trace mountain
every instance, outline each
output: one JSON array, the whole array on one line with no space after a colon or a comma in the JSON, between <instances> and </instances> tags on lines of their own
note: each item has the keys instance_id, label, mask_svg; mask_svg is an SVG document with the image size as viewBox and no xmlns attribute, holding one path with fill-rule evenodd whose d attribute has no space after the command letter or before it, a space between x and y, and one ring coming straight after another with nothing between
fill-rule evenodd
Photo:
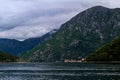
<instances>
[{"instance_id":1,"label":"mountain","mask_svg":"<svg viewBox=\"0 0 120 80\"><path fill-rule=\"evenodd\" d=\"M70 20L63 24L61 26L59 30L47 40L42 43L31 50L26 52L22 57L24 59L30 61L39 62L43 61L46 62L50 62L63 61L66 59L80 59L85 57L96 50L99 47L109 42L113 39L120 35L120 9L118 8L114 9L110 9L105 7L100 6L96 6L91 8L90 8L78 14Z\"/></svg>"},{"instance_id":2,"label":"mountain","mask_svg":"<svg viewBox=\"0 0 120 80\"><path fill-rule=\"evenodd\" d=\"M12 54L13 55L18 55L18 54L31 49L42 42L43 41L56 32L56 29L53 30L44 35L40 37L32 38L27 39L23 41L20 41L12 39L0 39L0 51Z\"/></svg>"},{"instance_id":3,"label":"mountain","mask_svg":"<svg viewBox=\"0 0 120 80\"><path fill-rule=\"evenodd\" d=\"M108 43L105 45L99 48L93 53L89 55L86 59L88 61L120 61L120 37L118 37L118 38L109 43Z\"/></svg>"},{"instance_id":4,"label":"mountain","mask_svg":"<svg viewBox=\"0 0 120 80\"><path fill-rule=\"evenodd\" d=\"M9 54L5 53L0 51L0 62L16 62L18 58Z\"/></svg>"}]
</instances>

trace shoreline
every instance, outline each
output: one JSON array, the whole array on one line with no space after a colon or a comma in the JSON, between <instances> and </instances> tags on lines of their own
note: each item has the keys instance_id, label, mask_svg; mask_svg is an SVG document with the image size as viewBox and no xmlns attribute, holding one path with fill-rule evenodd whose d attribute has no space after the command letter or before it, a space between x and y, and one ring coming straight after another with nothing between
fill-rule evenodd
<instances>
[{"instance_id":1,"label":"shoreline","mask_svg":"<svg viewBox=\"0 0 120 80\"><path fill-rule=\"evenodd\" d=\"M49 63L48 64L52 63L56 64L67 63L72 63L70 64L76 63L83 64L81 63L86 64L120 64L120 61L85 61L83 62L0 62L0 64L4 64L15 63L19 63L17 64L24 63L47 63L45 64Z\"/></svg>"},{"instance_id":2,"label":"shoreline","mask_svg":"<svg viewBox=\"0 0 120 80\"><path fill-rule=\"evenodd\" d=\"M120 64L120 61L87 61L82 63L86 63L99 64Z\"/></svg>"}]
</instances>

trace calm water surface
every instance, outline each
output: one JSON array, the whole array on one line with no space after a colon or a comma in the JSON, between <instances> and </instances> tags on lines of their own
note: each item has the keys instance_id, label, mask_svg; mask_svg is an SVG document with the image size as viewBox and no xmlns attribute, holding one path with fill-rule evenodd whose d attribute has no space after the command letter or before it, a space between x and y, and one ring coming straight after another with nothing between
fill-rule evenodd
<instances>
[{"instance_id":1,"label":"calm water surface","mask_svg":"<svg viewBox=\"0 0 120 80\"><path fill-rule=\"evenodd\" d=\"M7 64L0 64L0 80L120 80L120 64L85 64L81 63L73 64L58 64L42 63L11 63Z\"/></svg>"}]
</instances>

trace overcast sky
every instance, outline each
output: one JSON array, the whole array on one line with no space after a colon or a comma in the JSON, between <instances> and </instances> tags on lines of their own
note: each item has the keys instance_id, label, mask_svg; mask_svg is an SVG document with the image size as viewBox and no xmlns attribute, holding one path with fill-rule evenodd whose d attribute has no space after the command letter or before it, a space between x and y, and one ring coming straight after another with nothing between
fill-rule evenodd
<instances>
[{"instance_id":1,"label":"overcast sky","mask_svg":"<svg viewBox=\"0 0 120 80\"><path fill-rule=\"evenodd\" d=\"M93 6L95 6L99 5L111 8L119 8L120 6L120 0L0 0L0 38L6 38L22 40L33 37L37 37L42 35L52 30L53 29L59 28L61 24L65 23L67 21L77 14L84 10Z\"/></svg>"}]
</instances>

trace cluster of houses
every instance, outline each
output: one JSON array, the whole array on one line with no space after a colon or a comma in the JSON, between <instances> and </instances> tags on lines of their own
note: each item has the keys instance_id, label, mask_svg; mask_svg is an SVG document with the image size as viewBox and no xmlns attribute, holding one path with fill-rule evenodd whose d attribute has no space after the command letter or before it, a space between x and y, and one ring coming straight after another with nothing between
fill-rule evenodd
<instances>
[{"instance_id":1,"label":"cluster of houses","mask_svg":"<svg viewBox=\"0 0 120 80\"><path fill-rule=\"evenodd\" d=\"M85 58L83 58L79 60L69 59L65 59L64 62L67 63L80 63L85 61Z\"/></svg>"}]
</instances>

